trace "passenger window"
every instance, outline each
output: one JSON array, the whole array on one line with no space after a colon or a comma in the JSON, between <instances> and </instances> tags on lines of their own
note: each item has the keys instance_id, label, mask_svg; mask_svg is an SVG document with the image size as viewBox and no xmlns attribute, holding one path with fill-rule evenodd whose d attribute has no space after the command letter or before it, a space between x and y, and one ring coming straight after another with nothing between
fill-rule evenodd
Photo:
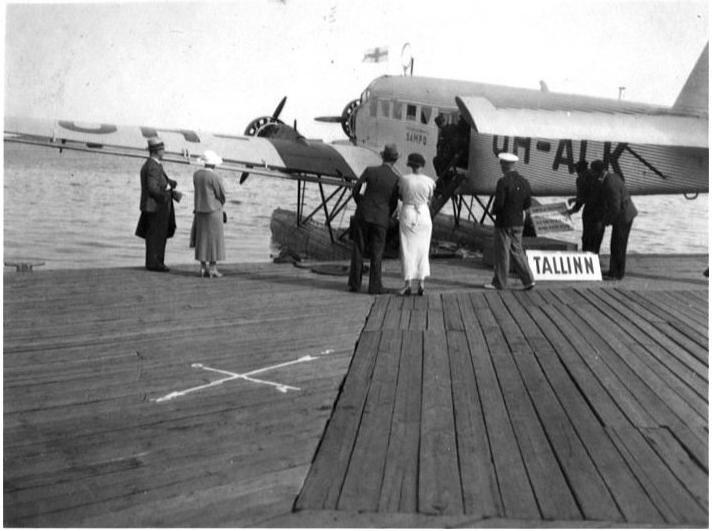
<instances>
[{"instance_id":1,"label":"passenger window","mask_svg":"<svg viewBox=\"0 0 712 531\"><path fill-rule=\"evenodd\" d=\"M391 102L387 100L382 100L381 105L382 116L388 118L390 117L390 106Z\"/></svg>"},{"instance_id":2,"label":"passenger window","mask_svg":"<svg viewBox=\"0 0 712 531\"><path fill-rule=\"evenodd\" d=\"M415 121L416 119L416 113L417 109L416 105L407 104L406 115L406 120L411 121Z\"/></svg>"},{"instance_id":3,"label":"passenger window","mask_svg":"<svg viewBox=\"0 0 712 531\"><path fill-rule=\"evenodd\" d=\"M428 124L432 115L432 108L428 106L423 106L421 110L421 123L424 124Z\"/></svg>"},{"instance_id":4,"label":"passenger window","mask_svg":"<svg viewBox=\"0 0 712 531\"><path fill-rule=\"evenodd\" d=\"M378 102L375 98L370 101L370 115L375 118L377 115Z\"/></svg>"},{"instance_id":5,"label":"passenger window","mask_svg":"<svg viewBox=\"0 0 712 531\"><path fill-rule=\"evenodd\" d=\"M393 119L400 120L402 120L402 110L403 104L400 102L395 101L393 107Z\"/></svg>"}]
</instances>

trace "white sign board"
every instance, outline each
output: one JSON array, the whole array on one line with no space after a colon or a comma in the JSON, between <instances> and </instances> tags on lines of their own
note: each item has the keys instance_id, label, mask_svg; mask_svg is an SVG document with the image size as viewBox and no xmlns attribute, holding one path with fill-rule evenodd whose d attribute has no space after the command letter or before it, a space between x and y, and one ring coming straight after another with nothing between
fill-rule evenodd
<instances>
[{"instance_id":1,"label":"white sign board","mask_svg":"<svg viewBox=\"0 0 712 531\"><path fill-rule=\"evenodd\" d=\"M532 205L529 210L529 214L536 230L537 235L542 235L546 233L570 231L574 230L573 223L567 212L569 204L565 201L555 203Z\"/></svg>"},{"instance_id":2,"label":"white sign board","mask_svg":"<svg viewBox=\"0 0 712 531\"><path fill-rule=\"evenodd\" d=\"M602 280L599 258L597 254L588 252L566 251L549 251L532 249L526 251L527 258L535 280L598 280Z\"/></svg>"}]
</instances>

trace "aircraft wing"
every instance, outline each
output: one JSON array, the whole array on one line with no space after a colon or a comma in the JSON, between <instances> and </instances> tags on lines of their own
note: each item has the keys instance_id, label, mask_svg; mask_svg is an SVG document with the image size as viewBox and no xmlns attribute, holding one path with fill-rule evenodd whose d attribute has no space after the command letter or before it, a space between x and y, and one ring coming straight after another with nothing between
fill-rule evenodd
<instances>
[{"instance_id":1,"label":"aircraft wing","mask_svg":"<svg viewBox=\"0 0 712 531\"><path fill-rule=\"evenodd\" d=\"M121 126L110 124L86 124L69 121L5 117L4 141L113 155L143 158L147 157L147 139L153 136L160 136L166 146L164 161L178 163L203 165L197 159L205 150L210 149L218 153L225 161L219 169L285 179L310 181L345 186L351 185L367 166L380 164L381 158L374 150L350 145L331 144L316 140L300 139L296 140L217 134L184 129L162 129L150 127Z\"/></svg>"},{"instance_id":2,"label":"aircraft wing","mask_svg":"<svg viewBox=\"0 0 712 531\"><path fill-rule=\"evenodd\" d=\"M494 135L536 138L561 138L573 140L604 141L702 148L708 148L708 119L706 115L683 114L674 112L656 113L592 110L573 110L549 108L516 108L501 106L486 97L456 97L456 102L461 112L477 132Z\"/></svg>"}]
</instances>

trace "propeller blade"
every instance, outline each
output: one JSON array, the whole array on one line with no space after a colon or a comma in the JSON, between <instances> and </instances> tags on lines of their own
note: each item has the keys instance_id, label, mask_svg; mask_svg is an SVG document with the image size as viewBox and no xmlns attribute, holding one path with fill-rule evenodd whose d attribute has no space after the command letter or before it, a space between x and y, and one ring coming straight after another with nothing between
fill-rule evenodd
<instances>
[{"instance_id":1,"label":"propeller blade","mask_svg":"<svg viewBox=\"0 0 712 531\"><path fill-rule=\"evenodd\" d=\"M343 120L341 116L320 116L314 118L315 121L329 123L339 123Z\"/></svg>"},{"instance_id":2,"label":"propeller blade","mask_svg":"<svg viewBox=\"0 0 712 531\"><path fill-rule=\"evenodd\" d=\"M272 120L277 120L286 102L288 96L284 96L276 108L272 116Z\"/></svg>"}]
</instances>

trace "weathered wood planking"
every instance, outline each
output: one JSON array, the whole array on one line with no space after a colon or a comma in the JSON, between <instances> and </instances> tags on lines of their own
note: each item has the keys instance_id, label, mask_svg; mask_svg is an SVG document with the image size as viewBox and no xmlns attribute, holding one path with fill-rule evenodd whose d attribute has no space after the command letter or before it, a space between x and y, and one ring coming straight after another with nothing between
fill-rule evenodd
<instances>
[{"instance_id":1,"label":"weathered wood planking","mask_svg":"<svg viewBox=\"0 0 712 531\"><path fill-rule=\"evenodd\" d=\"M290 512L312 458L373 298L344 293L341 279L324 279L288 266L252 265L224 269L227 275L218 281L201 280L191 270L156 276L137 269L52 272L5 276L4 305L4 524L16 526L149 526L254 525L262 520ZM191 367L194 363L242 374L309 356L307 361L255 373L252 377L300 388L282 394L274 387L241 378L160 403L152 399L220 379L223 375Z\"/></svg>"},{"instance_id":2,"label":"weathered wood planking","mask_svg":"<svg viewBox=\"0 0 712 531\"><path fill-rule=\"evenodd\" d=\"M200 280L191 268L174 268L170 275L149 274L137 268L5 274L4 298L4 437L5 526L249 526L294 523L328 527L352 523L442 526L677 525L706 526L708 510L708 290L702 274L707 258L630 256L630 273L622 283L542 283L532 292L489 293L478 288L492 273L461 260L434 260L426 297L365 296L346 293L344 277L315 276L309 270L270 264L226 266L221 281ZM317 359L255 374L255 378L300 387L295 395L240 378L158 404L155 398L220 379L221 375L192 367L193 362L240 374L308 356ZM398 268L386 267L385 283L400 287ZM557 495L572 503L554 504Z\"/></svg>"},{"instance_id":3,"label":"weathered wood planking","mask_svg":"<svg viewBox=\"0 0 712 531\"><path fill-rule=\"evenodd\" d=\"M681 298L676 291L652 292L631 290L582 288L515 292L477 292L413 298L387 305L391 315L381 321L382 334L395 334L407 322L418 352L422 341L422 381L419 389L412 386L413 367L402 349L398 369L385 362L377 363L370 385L349 386L360 402L384 405L381 415L369 410L370 417L392 420L389 434L381 434L370 452L353 452L343 483L357 484L372 476L365 498L372 499L379 484L381 504L360 504L364 514L416 512L422 515L470 515L475 519L502 518L520 522L567 522L582 521L652 525L707 525L707 461L701 455L706 443L706 359L700 359L709 332L696 321L675 314L690 307L699 319L707 313L706 293ZM421 410L413 409L413 419L420 417L419 443L404 437L402 377L411 393L420 391ZM382 367L389 367L383 378L393 382L395 396L382 401L383 387L377 384L375 397L369 396ZM328 436L339 442L329 425L314 463L318 462ZM312 467L306 484L319 485L320 473ZM321 510L348 509L343 504L321 505ZM419 444L420 461L402 454L410 455ZM365 426L364 440L373 437L373 428ZM321 475L334 470L321 461ZM341 394L335 412L342 400L357 400ZM316 508L306 503L298 507L306 511ZM419 484L417 500L411 489Z\"/></svg>"}]
</instances>

